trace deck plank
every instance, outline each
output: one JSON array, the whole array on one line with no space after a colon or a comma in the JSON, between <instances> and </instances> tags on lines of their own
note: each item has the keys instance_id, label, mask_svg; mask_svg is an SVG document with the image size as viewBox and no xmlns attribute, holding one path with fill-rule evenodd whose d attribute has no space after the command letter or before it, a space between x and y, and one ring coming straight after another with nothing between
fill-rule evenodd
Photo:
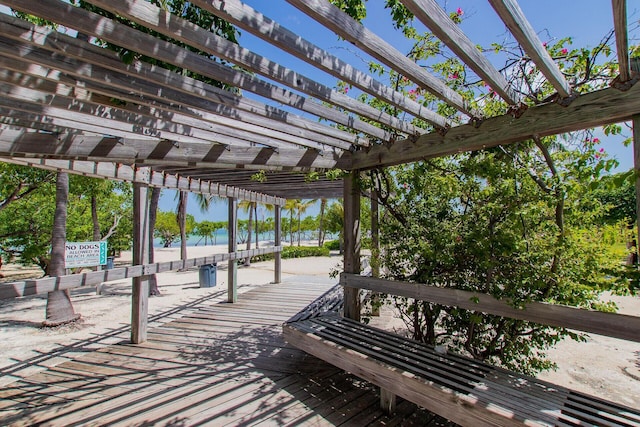
<instances>
[{"instance_id":1,"label":"deck plank","mask_svg":"<svg viewBox=\"0 0 640 427\"><path fill-rule=\"evenodd\" d=\"M311 425L320 426L377 424L382 425L406 424L427 425L432 416L408 403L399 403L397 415L385 416L378 408L378 392L373 386L287 344L282 337L282 323L329 289L333 284L290 282L256 287L241 295L238 303L230 304L214 299L203 299L183 312L175 312L148 332L149 341L140 345L118 342L103 348L79 354L68 360L10 384L0 391L0 425L17 426L43 424L54 426L96 425Z\"/></svg>"}]
</instances>

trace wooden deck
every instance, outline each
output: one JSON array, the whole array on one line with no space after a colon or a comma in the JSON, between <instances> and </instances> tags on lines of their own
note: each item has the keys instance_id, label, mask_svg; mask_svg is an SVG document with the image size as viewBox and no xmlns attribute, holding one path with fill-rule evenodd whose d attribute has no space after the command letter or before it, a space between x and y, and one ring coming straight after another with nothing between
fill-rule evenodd
<instances>
[{"instance_id":1,"label":"wooden deck","mask_svg":"<svg viewBox=\"0 0 640 427\"><path fill-rule=\"evenodd\" d=\"M237 304L206 301L181 316L150 330L149 341L141 345L133 345L123 342L86 353L5 386L0 392L0 425L55 425L60 426L91 425L164 426L231 425L306 425L323 426L346 425L447 425L444 421L406 402L399 403L395 416L386 416L380 411L378 390L366 383L288 345L282 339L282 323L330 287L326 284L297 281L259 287L241 295Z\"/></svg>"}]
</instances>

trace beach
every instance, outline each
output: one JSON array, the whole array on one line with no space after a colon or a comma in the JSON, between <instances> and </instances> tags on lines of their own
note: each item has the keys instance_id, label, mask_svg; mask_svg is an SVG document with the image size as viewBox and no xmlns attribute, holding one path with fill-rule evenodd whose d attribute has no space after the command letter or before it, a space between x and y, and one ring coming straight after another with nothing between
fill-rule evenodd
<instances>
[{"instance_id":1,"label":"beach","mask_svg":"<svg viewBox=\"0 0 640 427\"><path fill-rule=\"evenodd\" d=\"M46 295L0 301L0 387L16 380L72 358L76 355L129 339L129 329L131 314L131 279L103 283L100 296L94 287L79 288L72 291L72 299L75 310L83 316L78 323L50 329L39 327L45 316ZM540 378L584 392L634 407L640 407L640 344L591 334L586 342L564 341L548 352L549 357L558 364L559 370L540 374ZM194 268L184 272L170 272L157 274L161 295L149 299L150 327L175 319L202 305L226 300L227 278L227 265L223 263L217 266L216 287L200 288L198 268ZM301 276L306 280L335 282L328 273L341 265L341 256L334 254L329 257L282 259L282 282ZM274 280L274 261L265 261L238 268L239 300L243 293ZM640 298L627 296L611 296L623 314L640 315ZM227 245L211 246L188 246L188 257L193 258L227 252ZM156 263L180 259L180 248L156 248L155 253ZM377 325L389 329L398 328L401 323L395 318L392 310L388 308L383 311L383 316L375 321ZM1 271L14 273L18 277L29 273L29 269L6 264ZM130 263L131 252L123 252L115 261L116 265Z\"/></svg>"}]
</instances>

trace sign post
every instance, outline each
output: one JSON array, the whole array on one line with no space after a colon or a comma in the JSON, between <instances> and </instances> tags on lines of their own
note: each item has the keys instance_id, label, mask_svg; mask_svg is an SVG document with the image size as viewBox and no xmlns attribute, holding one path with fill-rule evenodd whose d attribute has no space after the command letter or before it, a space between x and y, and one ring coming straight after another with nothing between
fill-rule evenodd
<instances>
[{"instance_id":1,"label":"sign post","mask_svg":"<svg viewBox=\"0 0 640 427\"><path fill-rule=\"evenodd\" d=\"M95 241L93 242L66 242L65 247L65 268L88 267L92 266L105 265L107 262L107 241Z\"/></svg>"}]
</instances>

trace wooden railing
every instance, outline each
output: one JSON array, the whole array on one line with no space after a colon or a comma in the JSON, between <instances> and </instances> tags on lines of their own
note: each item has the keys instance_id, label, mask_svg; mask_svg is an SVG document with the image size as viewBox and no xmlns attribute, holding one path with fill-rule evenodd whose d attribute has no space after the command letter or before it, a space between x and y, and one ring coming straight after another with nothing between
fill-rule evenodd
<instances>
[{"instance_id":1,"label":"wooden railing","mask_svg":"<svg viewBox=\"0 0 640 427\"><path fill-rule=\"evenodd\" d=\"M346 287L370 290L374 292L407 297L460 308L552 326L561 327L613 337L636 342L640 342L640 317L545 303L539 302L529 302L522 308L516 307L508 300L501 300L487 294L472 292L449 288L443 288L417 283L388 280L343 273L341 277L341 284Z\"/></svg>"},{"instance_id":2,"label":"wooden railing","mask_svg":"<svg viewBox=\"0 0 640 427\"><path fill-rule=\"evenodd\" d=\"M0 284L0 300L32 295L42 294L52 291L70 289L87 286L96 286L104 282L143 276L152 274L189 268L209 264L239 259L272 253L281 252L282 246L261 248L230 253L225 253L204 257L141 265L119 267L107 270L87 272L56 277L52 277Z\"/></svg>"}]
</instances>

